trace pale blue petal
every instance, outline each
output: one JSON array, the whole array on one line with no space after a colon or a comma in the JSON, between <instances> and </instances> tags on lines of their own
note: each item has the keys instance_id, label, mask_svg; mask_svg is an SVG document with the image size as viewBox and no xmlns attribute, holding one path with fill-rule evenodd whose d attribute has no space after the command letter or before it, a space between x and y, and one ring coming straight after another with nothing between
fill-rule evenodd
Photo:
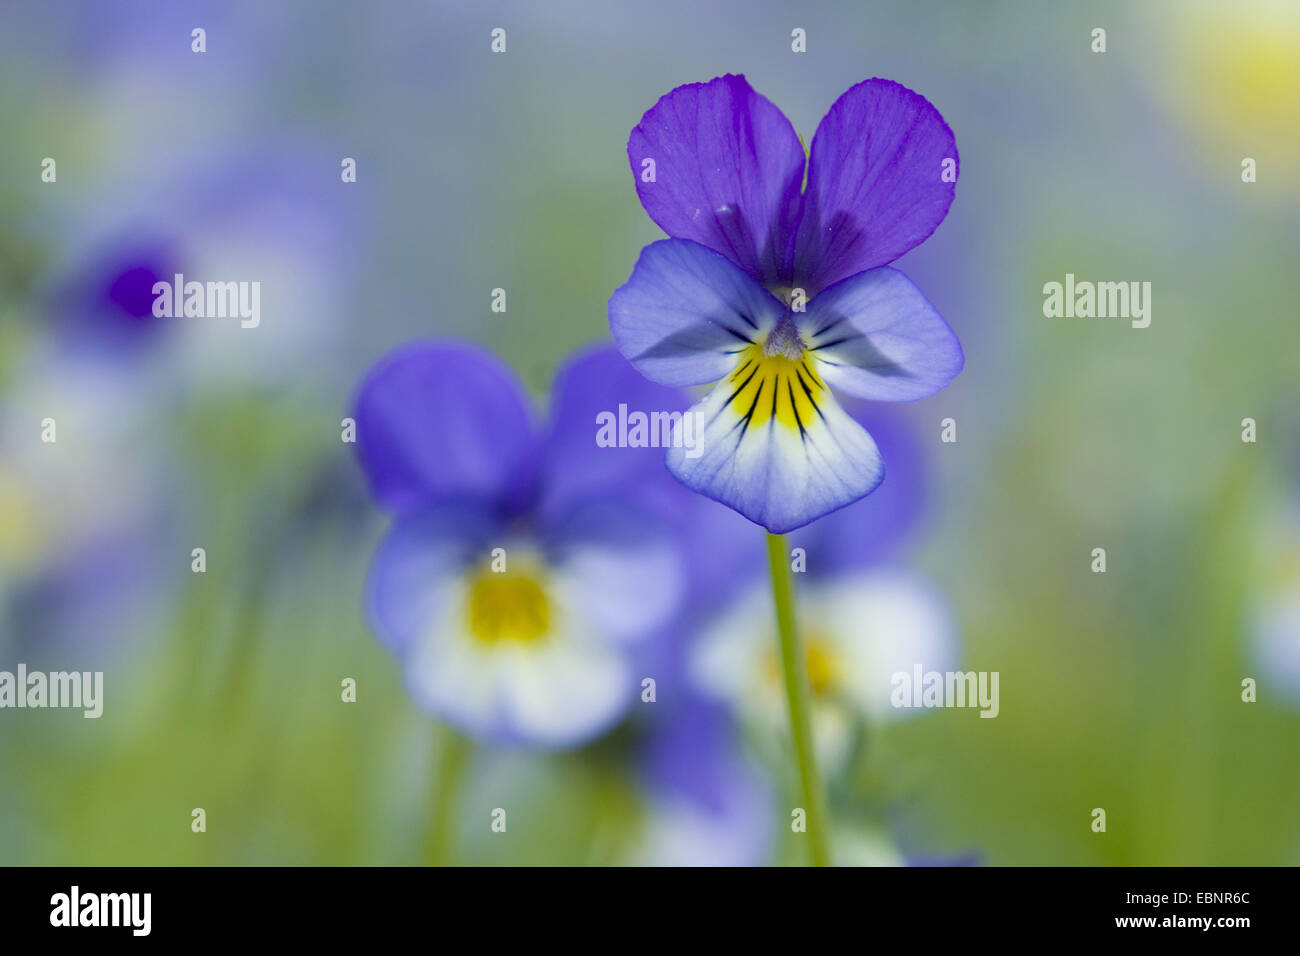
<instances>
[{"instance_id":1,"label":"pale blue petal","mask_svg":"<svg viewBox=\"0 0 1300 956\"><path fill-rule=\"evenodd\" d=\"M737 352L764 336L783 314L783 306L753 279L722 255L695 242L670 238L645 246L629 280L610 298L608 315L611 331L620 351L642 375L665 386L690 386L715 382L735 367Z\"/></svg>"},{"instance_id":2,"label":"pale blue petal","mask_svg":"<svg viewBox=\"0 0 1300 956\"><path fill-rule=\"evenodd\" d=\"M799 329L810 353L817 359L817 370L829 384L857 397L880 401L910 401L930 396L947 386L963 368L964 358L957 336L907 276L891 268L881 268L858 274L815 295L799 320Z\"/></svg>"}]
</instances>

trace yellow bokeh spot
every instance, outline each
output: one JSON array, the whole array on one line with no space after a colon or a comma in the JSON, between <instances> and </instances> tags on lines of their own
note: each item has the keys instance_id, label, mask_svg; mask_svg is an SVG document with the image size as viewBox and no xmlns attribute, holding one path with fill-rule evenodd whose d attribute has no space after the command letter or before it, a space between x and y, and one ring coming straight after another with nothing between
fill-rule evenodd
<instances>
[{"instance_id":1,"label":"yellow bokeh spot","mask_svg":"<svg viewBox=\"0 0 1300 956\"><path fill-rule=\"evenodd\" d=\"M469 633L479 642L490 645L512 642L530 644L541 641L549 632L552 620L551 604L541 583L533 575L514 573L499 573L484 569L471 580L468 591L467 622Z\"/></svg>"},{"instance_id":2,"label":"yellow bokeh spot","mask_svg":"<svg viewBox=\"0 0 1300 956\"><path fill-rule=\"evenodd\" d=\"M730 389L728 404L751 427L761 426L773 419L791 430L807 430L814 423L825 400L826 386L815 370L806 350L795 359L783 354L767 355L763 345L755 343L740 352L738 367L726 379L724 386Z\"/></svg>"},{"instance_id":3,"label":"yellow bokeh spot","mask_svg":"<svg viewBox=\"0 0 1300 956\"><path fill-rule=\"evenodd\" d=\"M1163 11L1152 10L1158 32L1167 37L1166 67L1160 75L1169 96L1178 106L1180 115L1207 140L1216 159L1225 148L1233 158L1251 157L1260 161L1262 183L1267 168L1269 182L1295 189L1295 171L1300 168L1300 111L1295 106L1300 97L1300 5L1293 0L1253 0L1248 15L1231 3L1181 4L1178 17L1171 20Z\"/></svg>"}]
</instances>

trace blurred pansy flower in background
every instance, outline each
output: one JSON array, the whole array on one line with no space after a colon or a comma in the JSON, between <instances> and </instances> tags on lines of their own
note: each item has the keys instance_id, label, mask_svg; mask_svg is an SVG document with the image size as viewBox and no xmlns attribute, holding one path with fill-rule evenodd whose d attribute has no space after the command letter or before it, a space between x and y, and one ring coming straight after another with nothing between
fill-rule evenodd
<instances>
[{"instance_id":1,"label":"blurred pansy flower in background","mask_svg":"<svg viewBox=\"0 0 1300 956\"><path fill-rule=\"evenodd\" d=\"M1146 8L1157 56L1179 67L1149 72L1172 109L1173 118L1197 138L1202 148L1189 151L1193 158L1202 157L1218 179L1224 144L1240 144L1240 154L1232 156L1235 162L1250 157L1259 163L1260 179L1274 189L1300 191L1300 117L1295 108L1300 92L1300 6L1293 0L1253 0L1248 15L1230 5L1214 3L1180 4L1174 18L1158 7ZM1232 176L1219 179L1231 188L1239 181Z\"/></svg>"},{"instance_id":2,"label":"blurred pansy flower in background","mask_svg":"<svg viewBox=\"0 0 1300 956\"><path fill-rule=\"evenodd\" d=\"M965 361L956 335L908 278L887 265L928 237L944 218L954 197L959 159L951 130L928 100L896 83L876 78L855 85L836 101L816 131L808 157L790 121L740 75L675 88L648 111L631 134L627 152L646 213L672 238L646 246L629 279L610 299L608 320L621 353L647 378L670 387L717 384L693 410L702 419L703 454L692 458L681 446L668 450L668 467L679 480L777 534L793 530L871 493L883 479L884 465L874 441L835 400L830 388L875 401L912 401L940 391L957 375Z\"/></svg>"},{"instance_id":3,"label":"blurred pansy flower in background","mask_svg":"<svg viewBox=\"0 0 1300 956\"><path fill-rule=\"evenodd\" d=\"M140 384L79 353L65 356L39 347L9 383L0 402L0 626L9 652L29 661L68 666L67 651L76 649L78 666L111 661L161 629L179 569L187 566L183 532L188 523L173 478L174 463L166 447L153 440L154 415L141 403L146 394Z\"/></svg>"},{"instance_id":4,"label":"blurred pansy flower in background","mask_svg":"<svg viewBox=\"0 0 1300 956\"><path fill-rule=\"evenodd\" d=\"M597 447L594 408L616 409L635 376L617 357L598 354L573 359L556 377L548 426L536 425L528 397L510 370L476 346L421 342L396 349L369 371L355 399L356 451L376 501L395 517L375 556L367 585L368 616L378 637L400 660L409 692L418 705L479 741L553 747L574 746L603 732L639 698L638 645L674 615L683 592L678 540L652 510L638 503L640 479L652 485L662 479L662 458L635 450Z\"/></svg>"},{"instance_id":5,"label":"blurred pansy flower in background","mask_svg":"<svg viewBox=\"0 0 1300 956\"><path fill-rule=\"evenodd\" d=\"M111 198L68 206L53 213L65 231L76 236L41 278L40 293L55 348L109 361L151 360L146 368L156 384L191 390L197 385L284 384L283 363L293 360L302 366L294 382L308 381L321 365L304 358L329 356L343 338L345 305L355 277L349 245L360 240L360 213L355 194L333 189L328 177L304 178L300 170L312 160L301 145L279 143L265 154L225 149L198 156L182 170L170 165L106 192ZM204 285L204 302L239 304L251 315L256 284L256 315L183 316L179 300L172 316L155 314L156 283L174 284L177 277ZM243 299L213 300L208 284L235 284Z\"/></svg>"},{"instance_id":6,"label":"blurred pansy flower in background","mask_svg":"<svg viewBox=\"0 0 1300 956\"><path fill-rule=\"evenodd\" d=\"M32 299L22 310L22 334L13 341L18 360L7 375L0 414L0 610L15 645L28 659L68 663L54 654L75 645L82 659L104 660L160 629L189 564L195 518L183 449L174 440L177 409L202 386L256 384L285 389L284 364L328 345L339 311L328 304L346 289L347 267L341 256L346 203L325 202L324 191L303 183L282 149L262 156L224 150L165 166L89 198L77 189L53 192L45 227L68 237L31 277ZM157 283L172 283L179 272L186 281L263 284L259 326L241 329L239 316L174 318L156 314ZM96 562L110 562L113 573L93 574Z\"/></svg>"}]
</instances>

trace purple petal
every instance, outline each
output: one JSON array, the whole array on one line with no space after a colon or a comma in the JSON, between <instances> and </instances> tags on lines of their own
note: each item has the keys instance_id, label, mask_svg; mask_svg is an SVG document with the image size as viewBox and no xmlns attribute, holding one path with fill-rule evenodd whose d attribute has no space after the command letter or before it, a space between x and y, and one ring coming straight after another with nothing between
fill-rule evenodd
<instances>
[{"instance_id":1,"label":"purple petal","mask_svg":"<svg viewBox=\"0 0 1300 956\"><path fill-rule=\"evenodd\" d=\"M538 442L526 396L510 370L489 354L473 346L447 343L416 343L396 349L377 364L362 383L355 402L358 457L378 502L397 513L432 502L465 498L489 502L508 511L522 507L534 487Z\"/></svg>"},{"instance_id":2,"label":"purple petal","mask_svg":"<svg viewBox=\"0 0 1300 956\"><path fill-rule=\"evenodd\" d=\"M890 263L928 237L945 217L955 194L955 182L944 182L944 160L951 159L956 171L958 158L954 136L938 111L924 97L894 82L873 78L856 85L840 97L820 123L813 140L794 263L795 282L811 295L846 277Z\"/></svg>"},{"instance_id":3,"label":"purple petal","mask_svg":"<svg viewBox=\"0 0 1300 956\"><path fill-rule=\"evenodd\" d=\"M959 341L945 321L906 276L890 267L854 275L815 296L800 319L800 330L811 353L818 359L818 371L831 385L858 397L879 401L911 401L932 395L949 384L962 368L965 361Z\"/></svg>"},{"instance_id":4,"label":"purple petal","mask_svg":"<svg viewBox=\"0 0 1300 956\"><path fill-rule=\"evenodd\" d=\"M628 155L640 200L649 215L670 237L693 240L721 253L754 278L770 284L788 275L805 163L804 151L790 122L771 102L754 92L743 76L726 75L705 83L680 86L661 98L632 131L628 144ZM647 183L647 159L654 162L654 181Z\"/></svg>"},{"instance_id":5,"label":"purple petal","mask_svg":"<svg viewBox=\"0 0 1300 956\"><path fill-rule=\"evenodd\" d=\"M620 351L640 373L658 383L671 386L700 385L719 380L736 366L736 352L770 331L785 309L763 288L723 256L694 242L669 238L644 247L629 280L612 295L609 304L609 326Z\"/></svg>"}]
</instances>

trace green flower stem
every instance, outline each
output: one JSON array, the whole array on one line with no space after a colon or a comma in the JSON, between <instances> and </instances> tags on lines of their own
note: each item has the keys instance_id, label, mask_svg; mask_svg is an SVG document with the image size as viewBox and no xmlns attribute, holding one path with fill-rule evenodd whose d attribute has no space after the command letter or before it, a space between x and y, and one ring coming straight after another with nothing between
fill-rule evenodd
<instances>
[{"instance_id":1,"label":"green flower stem","mask_svg":"<svg viewBox=\"0 0 1300 956\"><path fill-rule=\"evenodd\" d=\"M784 535L770 534L766 537L785 686L809 838L813 866L831 866L827 834L827 817L823 790L817 771L812 738L809 682L804 654L796 626L793 580Z\"/></svg>"},{"instance_id":2,"label":"green flower stem","mask_svg":"<svg viewBox=\"0 0 1300 956\"><path fill-rule=\"evenodd\" d=\"M443 732L436 761L434 785L434 809L427 846L427 859L430 866L452 866L456 818L462 784L473 753L473 745L469 740L447 727Z\"/></svg>"}]
</instances>

